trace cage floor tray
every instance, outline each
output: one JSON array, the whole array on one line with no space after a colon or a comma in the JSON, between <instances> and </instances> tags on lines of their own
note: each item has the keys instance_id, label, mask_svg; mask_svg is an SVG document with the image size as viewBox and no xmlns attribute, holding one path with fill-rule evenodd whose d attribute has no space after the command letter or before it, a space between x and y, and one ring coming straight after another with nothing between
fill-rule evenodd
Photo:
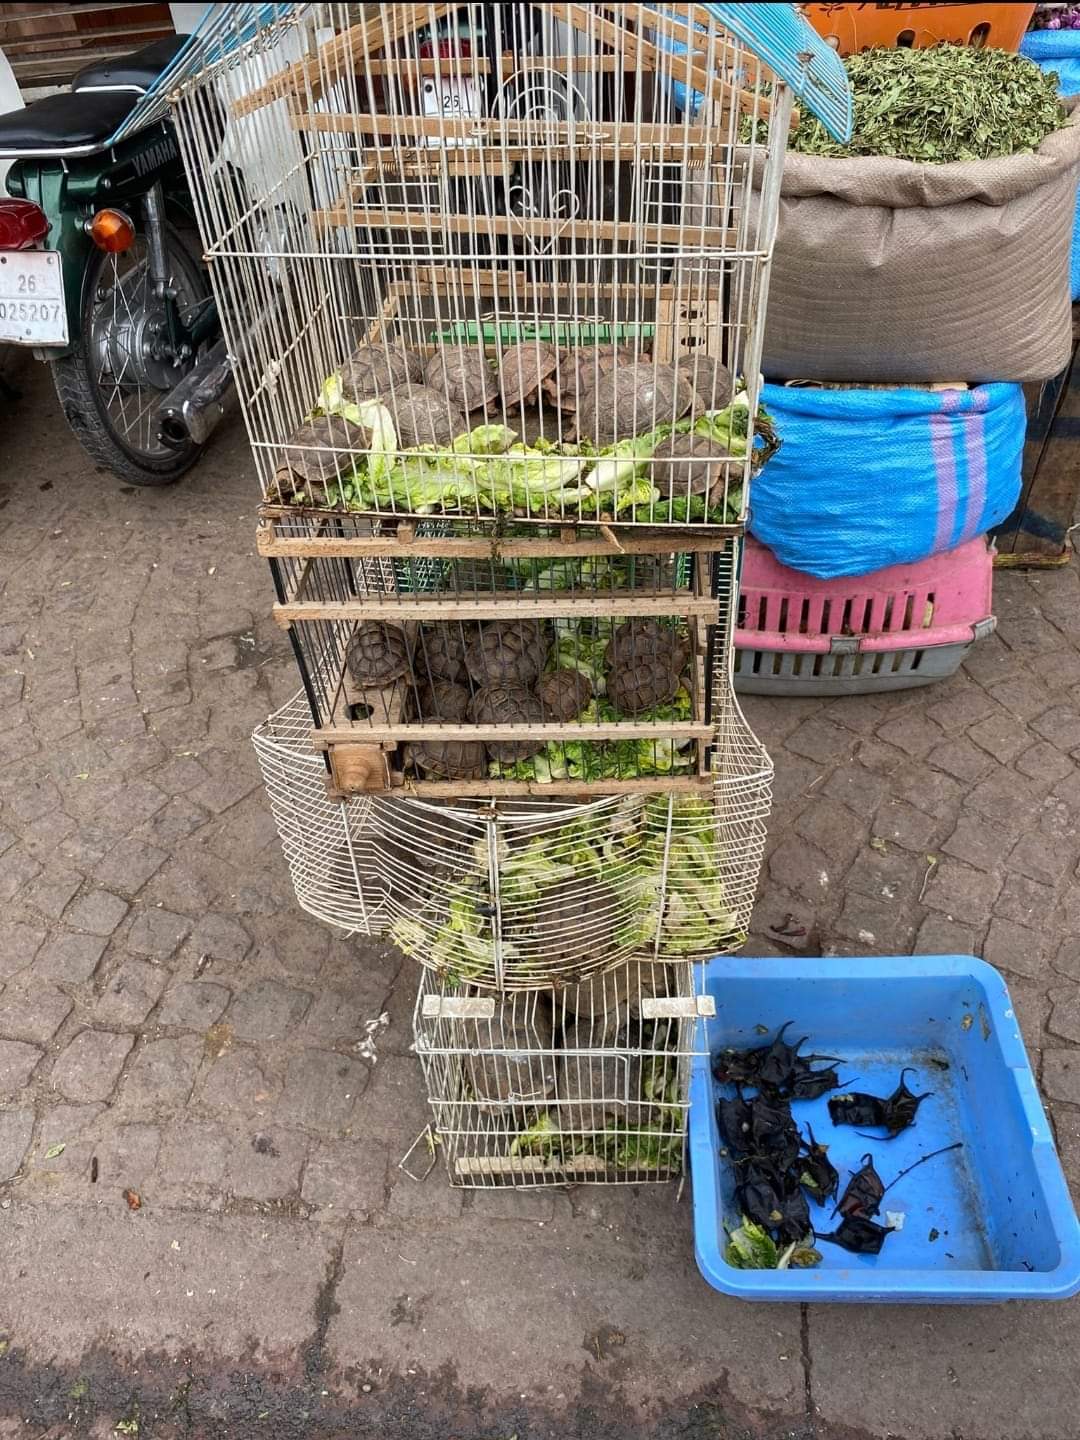
<instances>
[{"instance_id":1,"label":"cage floor tray","mask_svg":"<svg viewBox=\"0 0 1080 1440\"><path fill-rule=\"evenodd\" d=\"M716 1086L707 1056L695 1057L691 1087L690 1145L697 1261L706 1280L718 1290L741 1298L769 1300L968 1303L1065 1298L1080 1290L1080 1231L1004 982L996 970L971 956L813 959L757 959L741 956L717 958L705 965L705 988L716 1000L716 1018L706 1023L710 1056L726 1046L746 1048L762 1044L761 1026L773 1033L789 1019L793 1037L809 1034L808 1051L843 1057L840 1076L859 1090L888 1096L904 1066L913 1066L910 1089L935 1092L920 1108L916 1124L889 1142L831 1124L826 1099L793 1103L792 1112L804 1133L808 1122L839 1172L841 1191L868 1151L886 1184L922 1156L960 1141L962 1147L939 1156L899 1180L882 1201L879 1223L902 1215L902 1229L887 1239L878 1257L856 1256L823 1241L821 1266L803 1270L739 1270L725 1262L726 1227L739 1224L733 1177L715 1119ZM831 1208L810 1204L812 1222L822 1234L836 1229Z\"/></svg>"}]
</instances>

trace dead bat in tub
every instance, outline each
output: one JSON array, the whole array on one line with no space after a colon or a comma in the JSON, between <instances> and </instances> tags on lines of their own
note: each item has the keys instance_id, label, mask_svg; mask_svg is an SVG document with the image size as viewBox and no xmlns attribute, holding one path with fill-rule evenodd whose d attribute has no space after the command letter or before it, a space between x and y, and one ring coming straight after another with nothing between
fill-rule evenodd
<instances>
[{"instance_id":1,"label":"dead bat in tub","mask_svg":"<svg viewBox=\"0 0 1080 1440\"><path fill-rule=\"evenodd\" d=\"M832 1097L828 1103L830 1118L835 1125L848 1125L859 1127L881 1128L886 1131L886 1139L894 1138L914 1123L919 1106L927 1098L931 1098L933 1091L917 1095L906 1086L905 1075L912 1072L912 1067L907 1067L901 1071L898 1085L891 1096L884 1098L861 1092L852 1092Z\"/></svg>"}]
</instances>

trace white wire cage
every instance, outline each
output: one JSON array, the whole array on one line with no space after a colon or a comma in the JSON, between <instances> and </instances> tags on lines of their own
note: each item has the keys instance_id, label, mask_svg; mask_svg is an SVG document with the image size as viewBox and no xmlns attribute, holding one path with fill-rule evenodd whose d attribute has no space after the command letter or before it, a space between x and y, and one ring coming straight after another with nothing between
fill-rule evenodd
<instances>
[{"instance_id":1,"label":"white wire cage","mask_svg":"<svg viewBox=\"0 0 1080 1440\"><path fill-rule=\"evenodd\" d=\"M690 1059L703 1044L702 1016L713 1012L710 998L695 992L693 966L661 963L631 962L582 984L491 998L423 972L414 1011L414 1046L424 1073L434 1139L453 1185L482 1188L591 1183L637 1183L667 1180L680 1174L684 1155Z\"/></svg>"},{"instance_id":2,"label":"white wire cage","mask_svg":"<svg viewBox=\"0 0 1080 1440\"><path fill-rule=\"evenodd\" d=\"M279 501L388 516L432 513L542 521L733 525L744 519L755 445L761 340L782 164L792 109L791 91L716 14L790 7L390 4L371 6L310 3L252 24L251 7L237 5L236 29L174 93L175 124L196 190L199 219L264 493Z\"/></svg>"},{"instance_id":3,"label":"white wire cage","mask_svg":"<svg viewBox=\"0 0 1080 1440\"><path fill-rule=\"evenodd\" d=\"M350 931L383 936L450 984L501 994L577 984L636 957L656 962L701 960L744 944L760 870L771 797L772 764L740 713L727 681L711 784L706 791L616 794L588 801L520 796L439 801L400 794L328 799L325 761L310 749L306 702L298 696L257 730L255 743L298 901L302 908Z\"/></svg>"}]
</instances>

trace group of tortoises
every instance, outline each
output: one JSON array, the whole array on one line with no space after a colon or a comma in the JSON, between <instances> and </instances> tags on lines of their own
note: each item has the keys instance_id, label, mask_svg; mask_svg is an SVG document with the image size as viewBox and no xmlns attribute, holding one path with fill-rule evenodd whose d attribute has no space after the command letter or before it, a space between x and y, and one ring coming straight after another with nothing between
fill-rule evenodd
<instances>
[{"instance_id":1,"label":"group of tortoises","mask_svg":"<svg viewBox=\"0 0 1080 1440\"><path fill-rule=\"evenodd\" d=\"M553 640L545 621L521 619L474 623L440 622L410 632L405 626L381 620L364 621L353 631L345 655L350 676L361 693L405 684L419 720L426 723L535 726L575 720L594 698L592 682L579 668L549 665ZM629 620L616 627L604 653L607 697L619 713L632 716L673 701L680 687L689 650L683 634L650 618ZM485 778L489 760L509 764L536 756L548 741L540 731L503 740L423 739L407 744L406 763L429 779L466 780Z\"/></svg>"},{"instance_id":2,"label":"group of tortoises","mask_svg":"<svg viewBox=\"0 0 1080 1440\"><path fill-rule=\"evenodd\" d=\"M600 448L667 423L727 407L733 395L732 375L720 361L705 355L690 357L676 366L652 362L628 345L604 344L567 349L542 340L527 340L506 347L495 363L474 345L443 345L426 359L398 342L357 346L338 372L343 402L350 405L377 398L390 412L400 448L445 447L482 422L504 413L511 421L522 410L542 402L558 412L563 441L585 440ZM730 455L716 440L679 434L662 443L654 458L653 479L664 497L701 493L714 501L722 491ZM289 439L286 466L306 483L334 481L365 449L362 431L339 416L326 416L307 422Z\"/></svg>"}]
</instances>

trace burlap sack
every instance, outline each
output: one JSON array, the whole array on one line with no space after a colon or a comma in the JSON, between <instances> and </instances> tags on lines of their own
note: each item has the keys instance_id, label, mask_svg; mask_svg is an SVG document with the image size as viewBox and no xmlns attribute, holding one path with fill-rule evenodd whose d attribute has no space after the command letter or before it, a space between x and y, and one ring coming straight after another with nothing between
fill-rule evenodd
<instances>
[{"instance_id":1,"label":"burlap sack","mask_svg":"<svg viewBox=\"0 0 1080 1440\"><path fill-rule=\"evenodd\" d=\"M763 367L768 378L872 382L1039 381L1060 372L1071 353L1070 256L1080 163L1080 97L1068 98L1069 121L1032 153L991 160L929 165L885 158L823 158L789 152L786 160L766 322Z\"/></svg>"}]
</instances>

